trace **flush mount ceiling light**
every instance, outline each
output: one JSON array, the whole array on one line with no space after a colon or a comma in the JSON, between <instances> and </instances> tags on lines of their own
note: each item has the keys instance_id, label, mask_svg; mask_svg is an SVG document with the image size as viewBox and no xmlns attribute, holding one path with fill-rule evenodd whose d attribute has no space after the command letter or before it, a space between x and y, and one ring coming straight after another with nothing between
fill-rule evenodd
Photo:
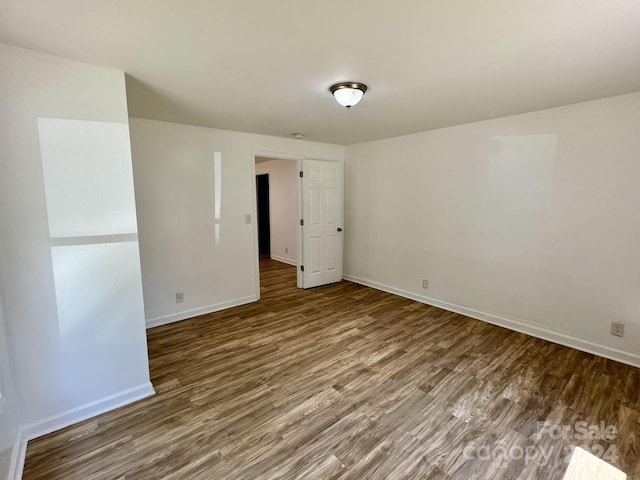
<instances>
[{"instance_id":1,"label":"flush mount ceiling light","mask_svg":"<svg viewBox=\"0 0 640 480\"><path fill-rule=\"evenodd\" d=\"M367 90L367 86L365 84L356 82L342 82L331 86L330 90L339 104L348 108L349 108L357 104L361 99Z\"/></svg>"}]
</instances>

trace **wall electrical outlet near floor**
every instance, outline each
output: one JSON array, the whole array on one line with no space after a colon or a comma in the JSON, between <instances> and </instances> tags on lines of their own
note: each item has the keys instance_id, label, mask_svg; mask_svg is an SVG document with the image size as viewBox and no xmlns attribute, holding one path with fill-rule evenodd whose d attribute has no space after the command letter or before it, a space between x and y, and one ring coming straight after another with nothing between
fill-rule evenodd
<instances>
[{"instance_id":1,"label":"wall electrical outlet near floor","mask_svg":"<svg viewBox=\"0 0 640 480\"><path fill-rule=\"evenodd\" d=\"M624 323L616 322L611 322L611 335L621 337L625 336L624 335L624 329L625 325Z\"/></svg>"},{"instance_id":2,"label":"wall electrical outlet near floor","mask_svg":"<svg viewBox=\"0 0 640 480\"><path fill-rule=\"evenodd\" d=\"M423 279L422 282L422 288L424 289L428 289L429 287L429 281L425 279Z\"/></svg>"},{"instance_id":3,"label":"wall electrical outlet near floor","mask_svg":"<svg viewBox=\"0 0 640 480\"><path fill-rule=\"evenodd\" d=\"M183 303L184 301L184 292L176 292L176 303Z\"/></svg>"}]
</instances>

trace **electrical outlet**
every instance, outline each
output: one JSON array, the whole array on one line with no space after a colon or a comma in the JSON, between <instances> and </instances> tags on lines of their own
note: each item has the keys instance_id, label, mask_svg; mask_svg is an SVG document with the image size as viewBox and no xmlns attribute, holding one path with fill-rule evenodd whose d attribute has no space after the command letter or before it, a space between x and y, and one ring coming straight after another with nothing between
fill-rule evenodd
<instances>
[{"instance_id":1,"label":"electrical outlet","mask_svg":"<svg viewBox=\"0 0 640 480\"><path fill-rule=\"evenodd\" d=\"M622 337L624 336L624 330L625 324L620 322L611 322L611 335Z\"/></svg>"},{"instance_id":2,"label":"electrical outlet","mask_svg":"<svg viewBox=\"0 0 640 480\"><path fill-rule=\"evenodd\" d=\"M288 249L289 248L285 247L285 253L288 253Z\"/></svg>"},{"instance_id":3,"label":"electrical outlet","mask_svg":"<svg viewBox=\"0 0 640 480\"><path fill-rule=\"evenodd\" d=\"M250 224L252 223L252 219L251 214L245 214L245 224Z\"/></svg>"},{"instance_id":4,"label":"electrical outlet","mask_svg":"<svg viewBox=\"0 0 640 480\"><path fill-rule=\"evenodd\" d=\"M176 303L183 303L184 301L184 292L176 292Z\"/></svg>"},{"instance_id":5,"label":"electrical outlet","mask_svg":"<svg viewBox=\"0 0 640 480\"><path fill-rule=\"evenodd\" d=\"M429 287L429 281L425 279L423 279L422 282L422 288L424 289L428 289Z\"/></svg>"}]
</instances>

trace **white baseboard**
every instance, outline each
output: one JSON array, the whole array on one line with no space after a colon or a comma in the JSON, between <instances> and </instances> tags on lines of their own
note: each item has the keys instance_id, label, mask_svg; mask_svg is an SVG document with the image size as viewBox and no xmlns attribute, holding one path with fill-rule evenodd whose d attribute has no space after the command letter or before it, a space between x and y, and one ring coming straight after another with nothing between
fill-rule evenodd
<instances>
[{"instance_id":1,"label":"white baseboard","mask_svg":"<svg viewBox=\"0 0 640 480\"><path fill-rule=\"evenodd\" d=\"M162 316L153 318L146 320L146 328L148 329L176 322L202 315L242 305L257 301L259 298L255 295L248 296L228 301L184 311Z\"/></svg>"},{"instance_id":2,"label":"white baseboard","mask_svg":"<svg viewBox=\"0 0 640 480\"><path fill-rule=\"evenodd\" d=\"M27 441L24 437L22 431L19 431L16 438L12 451L11 462L7 480L21 480L22 478L26 456L27 445Z\"/></svg>"},{"instance_id":3,"label":"white baseboard","mask_svg":"<svg viewBox=\"0 0 640 480\"><path fill-rule=\"evenodd\" d=\"M640 368L640 355L635 354L612 348L541 327L522 321L480 311L414 293L386 285L368 279L350 275L343 275L344 279L356 283L440 308L492 324L582 351Z\"/></svg>"},{"instance_id":4,"label":"white baseboard","mask_svg":"<svg viewBox=\"0 0 640 480\"><path fill-rule=\"evenodd\" d=\"M129 404L155 394L155 390L149 381L141 385L125 390L96 401L77 407L44 419L33 424L22 427L18 434L12 453L9 480L20 480L22 477L28 441L67 427Z\"/></svg>"},{"instance_id":5,"label":"white baseboard","mask_svg":"<svg viewBox=\"0 0 640 480\"><path fill-rule=\"evenodd\" d=\"M33 424L23 427L22 432L23 439L29 441L94 417L137 401L155 394L155 390L150 382L143 384L106 397L52 416L39 421Z\"/></svg>"},{"instance_id":6,"label":"white baseboard","mask_svg":"<svg viewBox=\"0 0 640 480\"><path fill-rule=\"evenodd\" d=\"M271 259L274 260L287 264L294 266L297 266L297 261L283 257L278 256L274 255L271 255Z\"/></svg>"}]
</instances>

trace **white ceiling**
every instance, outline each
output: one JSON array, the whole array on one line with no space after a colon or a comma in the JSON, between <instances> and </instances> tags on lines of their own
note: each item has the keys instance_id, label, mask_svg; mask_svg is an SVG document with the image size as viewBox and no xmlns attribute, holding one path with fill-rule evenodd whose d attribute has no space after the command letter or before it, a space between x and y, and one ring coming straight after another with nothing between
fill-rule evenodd
<instances>
[{"instance_id":1,"label":"white ceiling","mask_svg":"<svg viewBox=\"0 0 640 480\"><path fill-rule=\"evenodd\" d=\"M281 136L302 131L308 140L347 144L519 113L640 90L640 0L625 0L151 0L2 0L0 14L0 41L128 72L129 115L219 128ZM347 80L364 82L371 87L360 104L348 111L334 102L327 89L333 83Z\"/></svg>"}]
</instances>

